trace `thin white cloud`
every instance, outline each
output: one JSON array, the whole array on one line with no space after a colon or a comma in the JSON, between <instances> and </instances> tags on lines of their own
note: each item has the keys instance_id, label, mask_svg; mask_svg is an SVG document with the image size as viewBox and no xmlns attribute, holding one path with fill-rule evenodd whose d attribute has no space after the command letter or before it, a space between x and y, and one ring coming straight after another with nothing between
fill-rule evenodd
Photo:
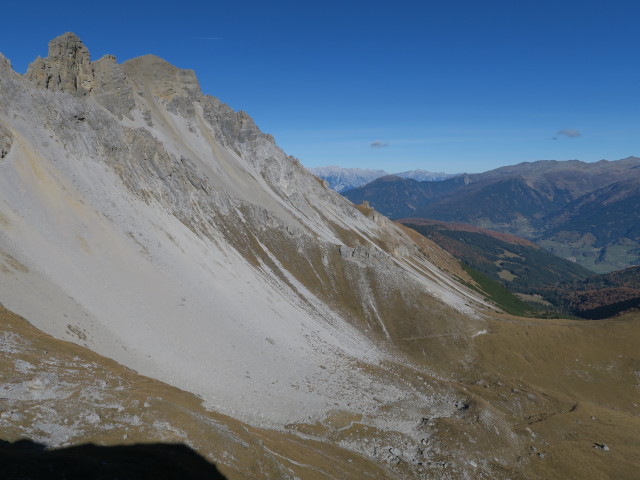
<instances>
[{"instance_id":1,"label":"thin white cloud","mask_svg":"<svg viewBox=\"0 0 640 480\"><path fill-rule=\"evenodd\" d=\"M377 140L375 141L373 141L370 145L371 148L381 148L388 147L390 143Z\"/></svg>"}]
</instances>

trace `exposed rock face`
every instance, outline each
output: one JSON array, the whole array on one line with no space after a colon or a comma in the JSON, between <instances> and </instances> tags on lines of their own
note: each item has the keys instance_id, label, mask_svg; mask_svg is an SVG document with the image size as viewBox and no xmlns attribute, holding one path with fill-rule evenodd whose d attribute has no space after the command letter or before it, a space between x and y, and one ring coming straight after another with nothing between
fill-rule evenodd
<instances>
[{"instance_id":1,"label":"exposed rock face","mask_svg":"<svg viewBox=\"0 0 640 480\"><path fill-rule=\"evenodd\" d=\"M111 55L107 55L92 64L94 75L94 87L91 92L96 101L116 116L120 118L124 115L128 115L135 105L131 86L126 77L122 68L117 62L115 57Z\"/></svg>"},{"instance_id":2,"label":"exposed rock face","mask_svg":"<svg viewBox=\"0 0 640 480\"><path fill-rule=\"evenodd\" d=\"M107 55L95 62L91 62L89 50L74 33L66 33L54 39L49 44L49 55L45 58L38 57L29 67L25 76L38 87L52 91L59 91L83 97L91 95L102 106L119 118L128 114L135 106L131 87L121 67L114 56Z\"/></svg>"},{"instance_id":3,"label":"exposed rock face","mask_svg":"<svg viewBox=\"0 0 640 480\"><path fill-rule=\"evenodd\" d=\"M0 121L0 160L6 157L10 151L13 140L13 136L10 130ZM11 62L7 59L0 53L0 77L1 79L3 74L10 74L12 71ZM0 81L0 88L2 88L2 84Z\"/></svg>"},{"instance_id":4,"label":"exposed rock face","mask_svg":"<svg viewBox=\"0 0 640 480\"><path fill-rule=\"evenodd\" d=\"M10 71L12 69L10 60L5 57L1 52L0 54L0 70L6 71Z\"/></svg>"},{"instance_id":5,"label":"exposed rock face","mask_svg":"<svg viewBox=\"0 0 640 480\"><path fill-rule=\"evenodd\" d=\"M25 78L6 68L0 68L0 122L14 134L10 155L0 165L0 222L0 252L15 260L0 271L0 301L49 333L84 345L140 372L198 394L209 407L254 423L275 426L324 418L335 410L367 416L382 429L391 423L412 452L425 433L411 430L415 418L455 415L456 386L433 378L421 364L411 364L422 380L399 381L389 371L406 368L408 352L395 353L395 340L431 336L467 338L484 322L476 310L484 301L454 279L464 274L448 256L424 239L417 243L403 229L371 211L362 212L326 186L285 153L243 112L236 112L213 97L203 95L193 71L178 69L151 55L118 64L112 56L90 64L88 50L70 33L51 42L49 57L35 61ZM363 442L352 449L370 451Z\"/></svg>"},{"instance_id":6,"label":"exposed rock face","mask_svg":"<svg viewBox=\"0 0 640 480\"><path fill-rule=\"evenodd\" d=\"M48 57L36 59L29 67L26 76L39 87L54 91L60 91L85 96L93 89L95 80L88 50L76 35L72 33L66 33L54 39L49 44Z\"/></svg>"},{"instance_id":7,"label":"exposed rock face","mask_svg":"<svg viewBox=\"0 0 640 480\"><path fill-rule=\"evenodd\" d=\"M367 375L339 369L330 373L323 367L345 358L375 365L390 354L375 344L382 340L442 329L468 334L462 324L481 322L472 306L483 301L431 261L451 262L432 245L417 246L398 226L370 212L366 215L329 189L274 144L272 137L261 132L246 112L236 112L213 97L203 95L193 71L178 69L152 54L119 64L111 56L89 64L88 52L74 35L66 34L51 43L50 56L24 78L8 70L2 77L0 119L23 139L0 174L0 190L7 222L25 227L8 230L1 242L13 257L24 259L35 282L50 281L76 303L79 315L59 312L64 321L50 322L52 304L20 303L8 288L0 290L0 300L55 335L77 340L146 374L159 377L202 395L221 409L257 421L282 423L318 414L330 405L357 402L361 395L345 391L346 384L377 384L393 398L399 393ZM237 352L260 352L237 359ZM86 330L86 341L72 333ZM101 282L86 281L98 272ZM357 409L368 410L368 399ZM228 385L220 393L215 385ZM462 323L450 326L453 317Z\"/></svg>"},{"instance_id":8,"label":"exposed rock face","mask_svg":"<svg viewBox=\"0 0 640 480\"><path fill-rule=\"evenodd\" d=\"M8 154L11 148L13 140L13 136L11 132L0 122L0 159L5 158Z\"/></svg>"}]
</instances>

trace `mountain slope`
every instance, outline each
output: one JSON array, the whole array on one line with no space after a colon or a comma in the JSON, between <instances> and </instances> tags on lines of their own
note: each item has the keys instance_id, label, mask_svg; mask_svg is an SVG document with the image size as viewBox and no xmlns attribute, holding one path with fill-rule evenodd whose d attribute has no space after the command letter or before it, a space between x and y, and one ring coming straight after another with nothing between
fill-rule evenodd
<instances>
[{"instance_id":1,"label":"mountain slope","mask_svg":"<svg viewBox=\"0 0 640 480\"><path fill-rule=\"evenodd\" d=\"M605 274L591 276L583 280L555 286L551 286L546 289L545 296L555 302L563 304L567 310L581 317L591 319L600 319L612 317L628 311L638 310L640 306L640 267L631 267L626 269Z\"/></svg>"},{"instance_id":2,"label":"mountain slope","mask_svg":"<svg viewBox=\"0 0 640 480\"><path fill-rule=\"evenodd\" d=\"M545 286L569 283L587 278L592 272L572 262L556 257L532 242L511 235L483 229L466 224L452 223L423 219L401 219L397 220L422 234L468 265L482 272L516 292L528 294L537 293Z\"/></svg>"},{"instance_id":3,"label":"mountain slope","mask_svg":"<svg viewBox=\"0 0 640 480\"><path fill-rule=\"evenodd\" d=\"M0 61L0 120L4 155L0 162L0 302L47 333L83 345L130 368L200 396L206 407L255 425L281 428L293 424L311 424L337 416L358 416L369 428L381 430L380 443L392 434L413 450L425 434L413 428L422 414L435 418L455 414L459 386L436 377L426 365L407 361L412 354L396 347L394 339L446 333L453 342L471 337L484 321L478 311L484 300L455 279L465 275L451 258L425 239L417 240L376 212L361 212L280 150L269 135L262 133L247 115L201 93L193 72L176 68L151 55L118 64L112 56L91 63L87 49L74 34L66 34L50 42L49 57L35 61L24 77L13 72L5 58ZM389 456L379 449L373 455L362 437L348 447L383 462ZM399 467L410 477L417 474L420 464L410 462ZM460 476L466 467L462 457L455 461Z\"/></svg>"},{"instance_id":4,"label":"mountain slope","mask_svg":"<svg viewBox=\"0 0 640 480\"><path fill-rule=\"evenodd\" d=\"M596 272L604 273L609 272L612 268L619 269L627 266L640 264L640 179L632 178L617 182L582 196L570 203L558 213L549 219L551 226L545 230L539 241L541 245L553 252L566 257L581 257L582 262Z\"/></svg>"},{"instance_id":5,"label":"mountain slope","mask_svg":"<svg viewBox=\"0 0 640 480\"><path fill-rule=\"evenodd\" d=\"M579 322L563 321L547 322L496 317L487 323L488 333L476 336L470 347L478 351L475 368L466 379L468 408L449 418L416 418L416 432L424 436L419 448L413 452L392 429L374 429L368 419L337 412L314 426L294 425L285 430L265 430L203 408L198 397L136 373L85 348L50 337L0 307L0 379L2 387L0 426L5 440L33 439L55 447L87 442L105 445L157 442L186 443L213 462L231 480L264 478L347 479L398 479L434 477L465 478L457 468L458 452L471 442L466 467L466 478L485 475L491 478L565 478L578 475L582 478L633 478L640 462L637 447L640 441L637 408L630 403L635 397L634 371L640 367L634 357L640 332L637 314L612 321ZM513 449L525 437L516 463L496 463L496 438L469 438L471 419L480 412L485 423L496 426L497 416L506 415L515 425L515 436L509 434ZM352 448L359 437L371 448L359 453ZM407 466L412 460L420 470L414 477ZM609 452L594 447L594 442L607 445Z\"/></svg>"},{"instance_id":6,"label":"mountain slope","mask_svg":"<svg viewBox=\"0 0 640 480\"><path fill-rule=\"evenodd\" d=\"M266 421L292 421L321 413L328 403L359 401L343 391L343 382L368 383L369 378L343 378L322 368L342 356L375 364L388 356L374 342L392 334L395 327L387 312L426 307L469 314L471 295L432 264L403 233L383 218L368 218L325 187L274 144L272 138L260 132L248 116L201 94L194 72L177 69L157 57L145 56L119 65L109 56L95 63L109 63L107 89L97 79L101 67L91 67L86 49L73 34L52 41L49 58L36 61L23 79L3 64L0 119L14 141L2 165L2 250L25 265L25 273L5 280L16 288L55 291L67 300L50 303L18 299L5 287L1 301L49 332L68 339L81 330L81 342L144 373L199 393L219 409ZM395 257L380 247L382 243L404 253ZM122 102L117 84L127 84ZM60 70L77 76L70 81ZM257 352L249 357L236 352ZM227 385L223 393L214 386Z\"/></svg>"},{"instance_id":7,"label":"mountain slope","mask_svg":"<svg viewBox=\"0 0 640 480\"><path fill-rule=\"evenodd\" d=\"M83 347L55 339L31 326L24 320L0 307L0 380L2 395L0 399L2 440L16 442L27 438L54 447L90 443L105 445L129 445L152 442L178 444L187 443L219 468L231 480L266 478L305 478L328 479L338 476L351 479L370 478L394 478L393 474L370 459L328 442L302 438L292 432L260 429L204 408L201 399L192 394L136 373ZM5 464L0 464L0 475L5 473Z\"/></svg>"}]
</instances>

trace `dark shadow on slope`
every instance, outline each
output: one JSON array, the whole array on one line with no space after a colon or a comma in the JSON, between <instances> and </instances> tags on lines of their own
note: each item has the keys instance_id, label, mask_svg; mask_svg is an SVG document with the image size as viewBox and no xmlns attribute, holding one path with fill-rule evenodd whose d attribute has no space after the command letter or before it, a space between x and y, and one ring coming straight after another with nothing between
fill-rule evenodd
<instances>
[{"instance_id":1,"label":"dark shadow on slope","mask_svg":"<svg viewBox=\"0 0 640 480\"><path fill-rule=\"evenodd\" d=\"M45 446L29 440L23 440L12 443L0 440L0 478L15 480L82 480L194 480L205 479L209 480L226 479L215 466L186 445L178 444L139 444L123 446L99 446L88 444L53 450L47 450Z\"/></svg>"},{"instance_id":2,"label":"dark shadow on slope","mask_svg":"<svg viewBox=\"0 0 640 480\"><path fill-rule=\"evenodd\" d=\"M610 318L621 314L640 309L640 297L618 302L591 309L579 311L575 314L583 318L591 320L596 320Z\"/></svg>"}]
</instances>

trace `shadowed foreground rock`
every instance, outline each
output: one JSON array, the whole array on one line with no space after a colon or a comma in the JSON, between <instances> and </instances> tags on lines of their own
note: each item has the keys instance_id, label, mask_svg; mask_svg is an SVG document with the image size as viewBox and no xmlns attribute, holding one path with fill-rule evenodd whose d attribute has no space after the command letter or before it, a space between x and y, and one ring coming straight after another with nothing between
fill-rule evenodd
<instances>
[{"instance_id":1,"label":"shadowed foreground rock","mask_svg":"<svg viewBox=\"0 0 640 480\"><path fill-rule=\"evenodd\" d=\"M60 479L107 480L116 479L121 480L166 479L195 480L199 479L216 480L225 478L214 466L190 448L181 444L140 444L124 446L98 446L90 444L48 451L45 446L28 440L22 440L12 443L0 440L0 478L16 480Z\"/></svg>"}]
</instances>

